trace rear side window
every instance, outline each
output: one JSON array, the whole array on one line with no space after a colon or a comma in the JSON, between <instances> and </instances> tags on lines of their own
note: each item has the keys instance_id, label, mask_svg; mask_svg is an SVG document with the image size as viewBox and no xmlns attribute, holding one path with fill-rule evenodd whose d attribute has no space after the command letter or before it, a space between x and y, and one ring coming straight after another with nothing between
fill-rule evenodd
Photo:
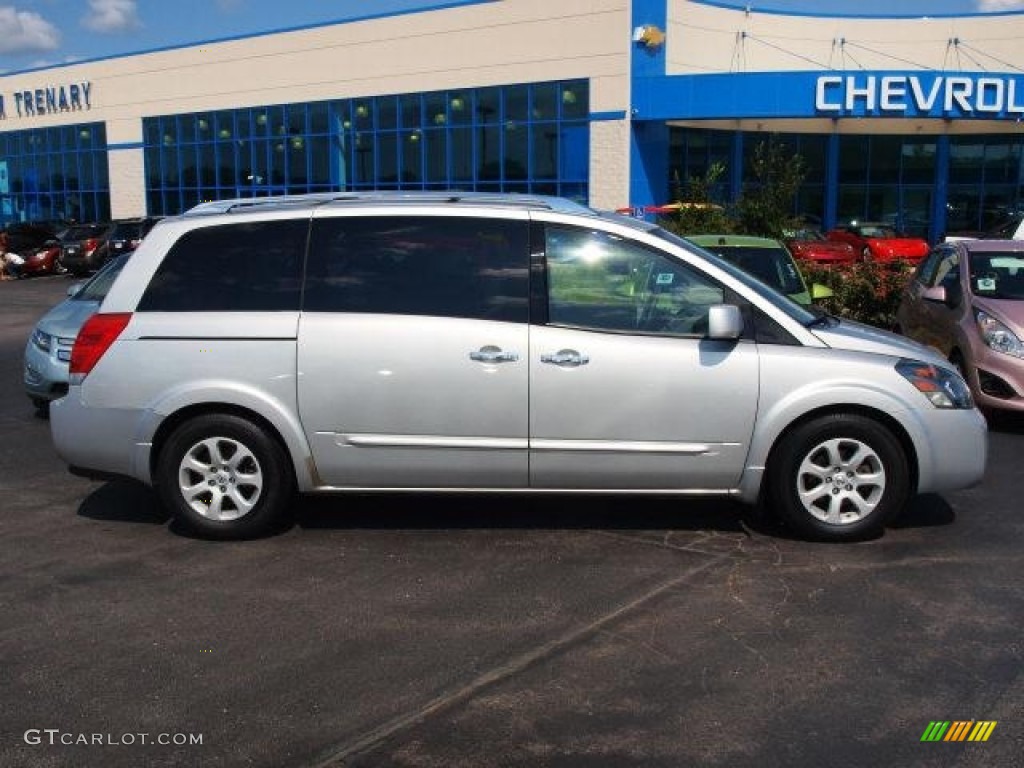
<instances>
[{"instance_id":1,"label":"rear side window","mask_svg":"<svg viewBox=\"0 0 1024 768\"><path fill-rule=\"evenodd\" d=\"M375 313L466 318L525 323L528 317L528 222L464 217L388 217L322 219L314 221L303 310L318 312Z\"/></svg>"},{"instance_id":2,"label":"rear side window","mask_svg":"<svg viewBox=\"0 0 1024 768\"><path fill-rule=\"evenodd\" d=\"M137 311L278 311L299 309L302 263L308 229L308 218L211 226L193 230L183 235L167 253L140 301Z\"/></svg>"}]
</instances>

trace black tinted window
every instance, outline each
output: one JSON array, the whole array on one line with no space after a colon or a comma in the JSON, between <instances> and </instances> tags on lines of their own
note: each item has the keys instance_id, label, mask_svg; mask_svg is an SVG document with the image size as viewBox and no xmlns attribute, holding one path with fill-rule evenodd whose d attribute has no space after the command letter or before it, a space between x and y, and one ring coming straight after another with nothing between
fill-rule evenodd
<instances>
[{"instance_id":1,"label":"black tinted window","mask_svg":"<svg viewBox=\"0 0 1024 768\"><path fill-rule=\"evenodd\" d=\"M308 227L308 219L291 220L219 225L194 230L183 235L168 252L140 301L138 311L223 311L298 310L302 262Z\"/></svg>"},{"instance_id":2,"label":"black tinted window","mask_svg":"<svg viewBox=\"0 0 1024 768\"><path fill-rule=\"evenodd\" d=\"M325 219L314 222L304 306L304 311L378 313L469 318L525 323L528 316L528 227L525 221L448 217L371 217Z\"/></svg>"},{"instance_id":3,"label":"black tinted window","mask_svg":"<svg viewBox=\"0 0 1024 768\"><path fill-rule=\"evenodd\" d=\"M142 224L138 222L130 222L128 223L120 223L115 226L110 235L111 239L124 238L124 239L137 238L141 236Z\"/></svg>"}]
</instances>

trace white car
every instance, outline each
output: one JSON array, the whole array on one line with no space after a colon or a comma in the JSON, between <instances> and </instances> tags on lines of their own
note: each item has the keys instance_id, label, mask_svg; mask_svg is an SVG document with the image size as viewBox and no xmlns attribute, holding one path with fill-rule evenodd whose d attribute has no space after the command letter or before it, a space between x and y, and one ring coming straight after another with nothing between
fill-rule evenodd
<instances>
[{"instance_id":1,"label":"white car","mask_svg":"<svg viewBox=\"0 0 1024 768\"><path fill-rule=\"evenodd\" d=\"M265 530L288 509L292 492L455 491L717 495L753 503L764 495L769 508L809 537L840 540L874 534L915 493L961 489L982 479L987 447L987 427L959 373L932 350L895 335L805 309L725 260L657 227L553 197L448 193L338 194L216 202L160 223L143 242L78 336L71 355L69 393L51 406L51 427L58 452L77 472L92 476L126 475L155 486L167 508L193 529L215 537L251 536Z\"/></svg>"}]
</instances>

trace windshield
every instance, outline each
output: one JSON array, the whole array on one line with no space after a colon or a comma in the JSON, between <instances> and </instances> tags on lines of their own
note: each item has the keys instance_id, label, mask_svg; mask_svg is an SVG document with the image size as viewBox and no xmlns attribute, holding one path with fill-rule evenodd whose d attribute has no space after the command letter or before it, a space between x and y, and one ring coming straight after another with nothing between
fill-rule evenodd
<instances>
[{"instance_id":1,"label":"windshield","mask_svg":"<svg viewBox=\"0 0 1024 768\"><path fill-rule=\"evenodd\" d=\"M104 299L113 283L127 261L129 256L125 255L110 262L92 277L72 299L78 301L95 301L100 302Z\"/></svg>"},{"instance_id":2,"label":"windshield","mask_svg":"<svg viewBox=\"0 0 1024 768\"><path fill-rule=\"evenodd\" d=\"M661 228L654 228L650 233L692 253L696 252L710 263L724 271L760 297L802 325L806 325L816 319L816 315L747 272L721 257Z\"/></svg>"},{"instance_id":3,"label":"windshield","mask_svg":"<svg viewBox=\"0 0 1024 768\"><path fill-rule=\"evenodd\" d=\"M897 238L899 235L896 230L890 227L878 225L862 225L857 230L862 237L869 238Z\"/></svg>"},{"instance_id":4,"label":"windshield","mask_svg":"<svg viewBox=\"0 0 1024 768\"><path fill-rule=\"evenodd\" d=\"M714 245L703 245L704 248L723 257L753 275L766 284L784 294L795 294L804 292L806 289L788 252L780 248L748 246Z\"/></svg>"},{"instance_id":5,"label":"windshield","mask_svg":"<svg viewBox=\"0 0 1024 768\"><path fill-rule=\"evenodd\" d=\"M814 242L826 241L825 237L820 231L812 229L800 229L796 230L788 230L784 232L786 238L793 240L804 241L816 241Z\"/></svg>"},{"instance_id":6,"label":"windshield","mask_svg":"<svg viewBox=\"0 0 1024 768\"><path fill-rule=\"evenodd\" d=\"M125 222L117 224L110 236L110 239L131 239L140 238L140 236L142 226L141 222Z\"/></svg>"},{"instance_id":7,"label":"windshield","mask_svg":"<svg viewBox=\"0 0 1024 768\"><path fill-rule=\"evenodd\" d=\"M83 240L99 236L104 230L103 226L87 225L81 225L70 228L63 239L71 241Z\"/></svg>"},{"instance_id":8,"label":"windshield","mask_svg":"<svg viewBox=\"0 0 1024 768\"><path fill-rule=\"evenodd\" d=\"M969 254L969 269L971 289L976 296L1001 300L1024 300L1024 252L975 252Z\"/></svg>"}]
</instances>

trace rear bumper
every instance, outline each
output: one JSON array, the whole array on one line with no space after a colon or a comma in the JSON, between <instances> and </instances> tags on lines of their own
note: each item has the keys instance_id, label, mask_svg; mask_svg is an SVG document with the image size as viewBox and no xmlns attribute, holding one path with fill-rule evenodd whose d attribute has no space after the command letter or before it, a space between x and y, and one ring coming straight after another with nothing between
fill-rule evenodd
<instances>
[{"instance_id":1,"label":"rear bumper","mask_svg":"<svg viewBox=\"0 0 1024 768\"><path fill-rule=\"evenodd\" d=\"M72 468L75 474L94 478L131 477L150 485L151 479L147 460L149 444L139 442L136 435L141 415L138 411L113 408L86 407L80 400L80 387L72 386L65 397L54 401L50 408L51 435L58 455Z\"/></svg>"}]
</instances>

